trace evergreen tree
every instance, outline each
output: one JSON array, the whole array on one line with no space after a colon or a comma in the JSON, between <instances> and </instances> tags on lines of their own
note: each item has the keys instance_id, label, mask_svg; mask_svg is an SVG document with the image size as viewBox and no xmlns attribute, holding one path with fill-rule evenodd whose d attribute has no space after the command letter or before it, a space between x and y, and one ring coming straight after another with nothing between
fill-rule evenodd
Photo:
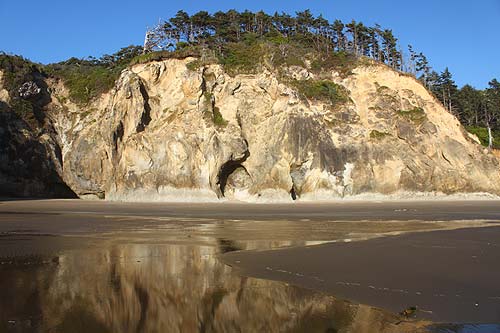
<instances>
[{"instance_id":1,"label":"evergreen tree","mask_svg":"<svg viewBox=\"0 0 500 333\"><path fill-rule=\"evenodd\" d=\"M452 77L452 75L447 66L444 71L440 74L438 82L438 86L439 96L442 102L442 103L449 112L454 113L455 109L454 108L456 103L455 102L458 90L456 85Z\"/></svg>"},{"instance_id":2,"label":"evergreen tree","mask_svg":"<svg viewBox=\"0 0 500 333\"><path fill-rule=\"evenodd\" d=\"M484 122L488 130L489 142L488 146L491 148L493 143L492 127L493 128L497 126L500 119L500 82L495 79L489 82L489 86L485 92L486 101L484 111Z\"/></svg>"},{"instance_id":3,"label":"evergreen tree","mask_svg":"<svg viewBox=\"0 0 500 333\"><path fill-rule=\"evenodd\" d=\"M386 63L390 66L394 68L398 68L399 62L399 53L397 50L397 40L394 36L392 30L386 29L382 32L381 38L382 36L382 42L384 50L384 59Z\"/></svg>"},{"instance_id":4,"label":"evergreen tree","mask_svg":"<svg viewBox=\"0 0 500 333\"><path fill-rule=\"evenodd\" d=\"M345 25L347 33L351 34L351 39L348 43L348 48L353 54L358 55L359 55L358 48L358 30L357 32L358 25L356 21L352 20L351 22Z\"/></svg>"},{"instance_id":5,"label":"evergreen tree","mask_svg":"<svg viewBox=\"0 0 500 333\"><path fill-rule=\"evenodd\" d=\"M471 126L478 126L480 117L480 113L482 106L483 100L483 96L482 92L469 85L465 85L458 91L457 96L457 100L458 116L462 123Z\"/></svg>"},{"instance_id":6,"label":"evergreen tree","mask_svg":"<svg viewBox=\"0 0 500 333\"><path fill-rule=\"evenodd\" d=\"M192 26L191 24L189 15L185 11L181 10L176 13L175 17L170 19L170 23L177 32L176 36L177 38L177 42L183 41L185 42L189 42L192 36L191 31Z\"/></svg>"},{"instance_id":7,"label":"evergreen tree","mask_svg":"<svg viewBox=\"0 0 500 333\"><path fill-rule=\"evenodd\" d=\"M296 12L296 18L298 29L297 29L299 33L307 33L311 32L311 29L313 25L314 20L314 16L311 13L309 9L306 10L302 12Z\"/></svg>"},{"instance_id":8,"label":"evergreen tree","mask_svg":"<svg viewBox=\"0 0 500 333\"><path fill-rule=\"evenodd\" d=\"M438 80L438 76L436 72L431 72L431 68L428 61L426 56L421 52L415 56L415 68L417 73L420 73L420 79L427 88L436 87Z\"/></svg>"},{"instance_id":9,"label":"evergreen tree","mask_svg":"<svg viewBox=\"0 0 500 333\"><path fill-rule=\"evenodd\" d=\"M334 43L337 49L337 51L341 51L346 49L346 38L344 32L345 25L339 20L335 20L331 27L334 35Z\"/></svg>"}]
</instances>

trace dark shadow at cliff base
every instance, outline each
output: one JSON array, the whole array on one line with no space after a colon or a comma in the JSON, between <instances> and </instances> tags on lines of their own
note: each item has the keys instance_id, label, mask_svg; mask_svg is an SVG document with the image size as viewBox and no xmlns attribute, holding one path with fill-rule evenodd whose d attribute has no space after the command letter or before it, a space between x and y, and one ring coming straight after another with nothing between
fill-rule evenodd
<instances>
[{"instance_id":1,"label":"dark shadow at cliff base","mask_svg":"<svg viewBox=\"0 0 500 333\"><path fill-rule=\"evenodd\" d=\"M46 97L43 97L41 101L32 104L38 106L27 114L23 114L18 110L13 110L4 102L0 102L0 197L9 197L66 198L77 198L76 194L67 186L60 176L62 161L61 149L56 141L53 126L44 119L43 108Z\"/></svg>"}]
</instances>

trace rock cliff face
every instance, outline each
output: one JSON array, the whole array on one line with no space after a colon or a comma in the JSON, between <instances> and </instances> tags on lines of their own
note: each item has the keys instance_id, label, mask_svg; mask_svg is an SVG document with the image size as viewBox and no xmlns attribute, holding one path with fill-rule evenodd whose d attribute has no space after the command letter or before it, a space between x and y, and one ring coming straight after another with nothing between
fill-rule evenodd
<instances>
[{"instance_id":1,"label":"rock cliff face","mask_svg":"<svg viewBox=\"0 0 500 333\"><path fill-rule=\"evenodd\" d=\"M412 193L443 193L486 192L500 195L500 165L494 155L484 150L473 137L464 131L457 119L443 108L417 80L380 65L372 64L358 67L345 78L334 72L321 76L344 87L349 94L349 101L334 106L327 102L305 98L289 83L290 79L315 80L320 79L304 68L288 68L286 77L267 71L254 75L228 75L220 65L209 65L194 69L188 65L194 58L180 60L173 59L134 66L123 71L114 89L86 107L77 106L68 101L66 88L59 82L48 80L52 98L45 111L54 128L61 151L61 167L59 173L66 184L80 197L97 197L115 200L215 200L222 198L245 200L333 199L367 193L391 194Z\"/></svg>"},{"instance_id":2,"label":"rock cliff face","mask_svg":"<svg viewBox=\"0 0 500 333\"><path fill-rule=\"evenodd\" d=\"M11 110L9 92L3 88L3 74L0 70L0 197L76 197L75 193L68 187L62 179L62 156L57 134L50 119L47 118L44 109L51 99L44 81L41 77L36 78L41 82L44 91L33 81L26 82L20 90L24 97L28 99L33 98L33 110L25 119Z\"/></svg>"}]
</instances>

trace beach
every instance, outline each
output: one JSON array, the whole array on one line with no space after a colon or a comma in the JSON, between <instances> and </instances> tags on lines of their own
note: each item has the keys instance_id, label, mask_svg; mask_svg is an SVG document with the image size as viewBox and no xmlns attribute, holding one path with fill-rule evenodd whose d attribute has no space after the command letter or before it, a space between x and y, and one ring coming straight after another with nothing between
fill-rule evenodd
<instances>
[{"instance_id":1,"label":"beach","mask_svg":"<svg viewBox=\"0 0 500 333\"><path fill-rule=\"evenodd\" d=\"M353 332L424 332L435 323L456 323L456 333L466 324L478 323L477 332L500 321L500 292L496 283L500 278L499 259L500 214L498 201L391 201L284 204L251 204L229 203L212 204L134 203L70 200L5 200L0 202L0 279L2 284L0 328L9 331L63 331L84 332L91 325L106 331L198 331L203 328L208 331L318 331L333 329ZM398 312L417 306L417 311L409 316L400 316Z\"/></svg>"}]
</instances>

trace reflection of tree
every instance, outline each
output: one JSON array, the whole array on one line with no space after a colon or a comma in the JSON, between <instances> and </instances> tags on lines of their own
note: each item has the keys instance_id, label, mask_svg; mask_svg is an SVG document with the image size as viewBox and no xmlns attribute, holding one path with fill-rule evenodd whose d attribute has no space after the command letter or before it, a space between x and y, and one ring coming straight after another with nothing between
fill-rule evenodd
<instances>
[{"instance_id":1,"label":"reflection of tree","mask_svg":"<svg viewBox=\"0 0 500 333\"><path fill-rule=\"evenodd\" d=\"M95 248L81 252L69 252L61 256L60 263L43 266L32 266L31 270L9 270L9 274L4 274L2 286L9 285L9 296L3 287L0 303L2 309L10 306L12 295L16 295L21 304L29 299L30 295L36 295L35 312L26 311L23 305L17 306L10 314L19 313L30 315L37 312L43 319L42 330L74 332L151 332L229 332L326 331L357 327L359 332L371 332L396 319L372 308L360 306L277 282L240 277L216 259L217 248L209 246L128 244L107 246L100 250ZM2 322L9 319L4 316Z\"/></svg>"}]
</instances>

